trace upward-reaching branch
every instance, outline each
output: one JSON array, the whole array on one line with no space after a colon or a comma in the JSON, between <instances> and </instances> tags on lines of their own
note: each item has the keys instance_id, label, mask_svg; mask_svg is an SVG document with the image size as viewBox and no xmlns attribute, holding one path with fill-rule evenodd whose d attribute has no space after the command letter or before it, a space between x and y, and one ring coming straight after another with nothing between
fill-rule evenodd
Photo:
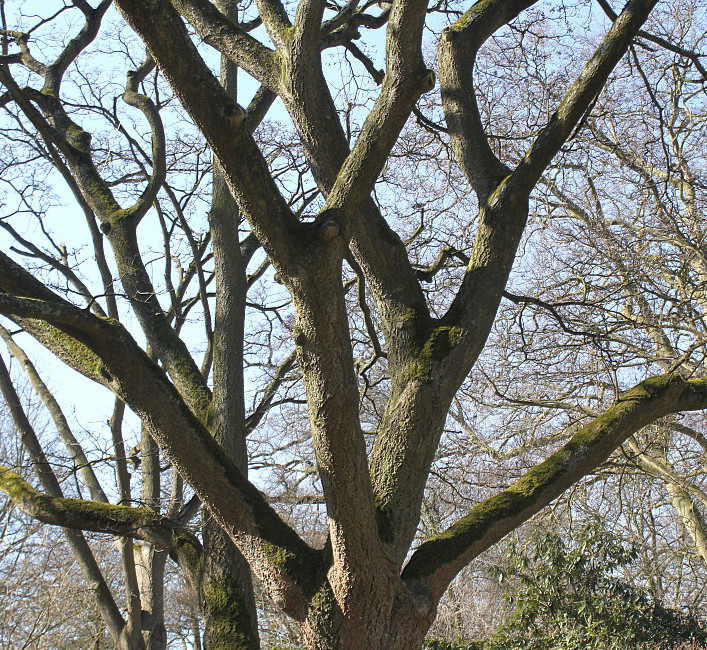
<instances>
[{"instance_id":1,"label":"upward-reaching branch","mask_svg":"<svg viewBox=\"0 0 707 650\"><path fill-rule=\"evenodd\" d=\"M656 0L632 0L626 7L624 20L615 23L579 78L568 92L558 111L516 170L499 182L501 167L490 159L489 168L476 181L481 203L478 226L470 259L460 288L445 316L422 334L423 340L401 372L393 374L393 386L371 461L377 501L390 525L396 551L403 554L415 533L425 482L451 401L483 349L495 318L527 219L530 193L536 182L528 180L532 173L540 174L572 131L601 88L642 23L648 16ZM458 30L462 36L461 56L446 62L448 66L470 64L475 47L529 4L510 0L487 0L478 4L454 29L447 30L443 36L453 43ZM488 144L479 123L469 131L470 145L482 159L489 157ZM456 72L452 83L473 83L470 75L461 76ZM467 88L467 109L471 110L472 91ZM466 174L471 178L479 171L469 168ZM440 45L440 53L445 56L445 46ZM426 414L421 423L420 413Z\"/></svg>"},{"instance_id":2,"label":"upward-reaching branch","mask_svg":"<svg viewBox=\"0 0 707 650\"><path fill-rule=\"evenodd\" d=\"M123 284L147 338L194 409L203 417L211 395L202 376L183 342L168 322L157 300L156 293L141 257L136 232L139 221L146 214L164 181L166 170L165 159L164 134L158 112L152 101L136 91L142 75L147 74L152 64L148 62L142 69L128 76L125 99L144 113L150 122L153 147L153 172L145 190L135 203L128 208L121 208L109 185L100 174L94 162L91 147L91 135L71 119L58 94L20 88L7 69L0 69L0 81L7 89L13 100L46 141L51 143L62 153L72 177L71 189L80 193L82 199L101 221L103 231L108 237L113 249ZM54 78L55 68L48 65L46 79ZM53 80L51 88L58 87Z\"/></svg>"},{"instance_id":3,"label":"upward-reaching branch","mask_svg":"<svg viewBox=\"0 0 707 650\"><path fill-rule=\"evenodd\" d=\"M92 467L87 458L81 445L76 439L57 400L42 379L31 361L25 352L14 340L8 330L0 325L0 336L6 344L11 355L19 362L35 391L39 396L47 410L50 414L59 435L66 447L77 471L84 483L88 488L94 501L108 502L108 499Z\"/></svg>"},{"instance_id":4,"label":"upward-reaching branch","mask_svg":"<svg viewBox=\"0 0 707 650\"><path fill-rule=\"evenodd\" d=\"M386 44L386 71L383 81L381 92L365 122L352 150L344 162L327 199L326 207L340 210L352 218L358 213L360 204L369 196L391 150L420 95L434 88L435 74L424 66L421 48L422 29L424 22L426 3L418 0L404 2L397 0L392 3L387 29Z\"/></svg>"},{"instance_id":5,"label":"upward-reaching branch","mask_svg":"<svg viewBox=\"0 0 707 650\"><path fill-rule=\"evenodd\" d=\"M477 101L474 83L474 66L479 49L494 32L514 19L524 10L535 4L538 0L482 0L477 2L460 18L443 32L438 44L438 58L442 103L452 145L457 161L482 203L510 171L496 156L491 149L483 124Z\"/></svg>"},{"instance_id":6,"label":"upward-reaching branch","mask_svg":"<svg viewBox=\"0 0 707 650\"><path fill-rule=\"evenodd\" d=\"M574 129L605 84L610 74L628 48L638 30L648 17L657 0L632 0L627 5L577 79L570 87L560 105L545 128L540 132L527 153L512 173L499 183L493 192L481 206L479 226L463 283L445 318L450 325L459 325L469 332L464 347L467 364L473 363L483 346L494 318L526 222L529 196L538 179Z\"/></svg>"},{"instance_id":7,"label":"upward-reaching branch","mask_svg":"<svg viewBox=\"0 0 707 650\"><path fill-rule=\"evenodd\" d=\"M383 163L419 95L434 80L424 66L420 52L420 33L424 12L424 5L399 3L387 41L391 49L388 82L377 101L355 146L356 154L351 152L328 84L323 74L320 50L321 32L314 27L319 21L317 3L305 2L300 5L292 39L279 50L282 69L281 81L278 92L298 131L314 178L332 210L321 217L335 222L347 240L352 252L370 284L379 309L389 350L389 362L395 366L419 341L419 332L429 326L429 313L424 296L403 244L387 223L369 195ZM385 115L385 106L394 111L392 116ZM305 10L313 10L313 15L307 15Z\"/></svg>"},{"instance_id":8,"label":"upward-reaching branch","mask_svg":"<svg viewBox=\"0 0 707 650\"><path fill-rule=\"evenodd\" d=\"M196 50L179 15L166 0L159 0L148 6L134 0L120 0L115 4L144 40L151 54L211 146L223 169L229 186L246 218L276 266L286 266L297 261L301 242L299 225L270 174L266 162L245 125L245 110L230 98Z\"/></svg>"},{"instance_id":9,"label":"upward-reaching branch","mask_svg":"<svg viewBox=\"0 0 707 650\"><path fill-rule=\"evenodd\" d=\"M602 43L588 62L579 76L569 88L558 108L544 129L540 132L530 148L513 173L510 184L514 192L529 193L558 151L570 136L581 119L586 113L607 82L609 76L625 53L636 35L657 3L657 0L631 0L614 22Z\"/></svg>"},{"instance_id":10,"label":"upward-reaching branch","mask_svg":"<svg viewBox=\"0 0 707 650\"><path fill-rule=\"evenodd\" d=\"M206 0L171 0L171 4L194 28L203 41L212 46L267 87L274 91L278 90L277 66L274 51L267 47L251 36L232 20L218 9L213 3Z\"/></svg>"}]
</instances>

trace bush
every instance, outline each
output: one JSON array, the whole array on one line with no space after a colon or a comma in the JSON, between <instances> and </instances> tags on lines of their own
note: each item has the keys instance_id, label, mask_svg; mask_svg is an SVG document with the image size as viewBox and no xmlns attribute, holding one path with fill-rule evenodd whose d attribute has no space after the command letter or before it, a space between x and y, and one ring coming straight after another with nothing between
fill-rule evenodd
<instances>
[{"instance_id":1,"label":"bush","mask_svg":"<svg viewBox=\"0 0 707 650\"><path fill-rule=\"evenodd\" d=\"M707 632L703 624L695 618L669 608L658 602L645 591L630 585L618 577L618 573L632 564L637 558L637 552L606 531L598 522L584 527L577 536L568 541L555 532L537 533L531 540L528 551L516 545L511 545L505 565L494 568L493 573L505 587L504 599L513 607L511 617L484 645L484 650L624 650L636 648L674 650L684 644L686 648L706 648Z\"/></svg>"}]
</instances>

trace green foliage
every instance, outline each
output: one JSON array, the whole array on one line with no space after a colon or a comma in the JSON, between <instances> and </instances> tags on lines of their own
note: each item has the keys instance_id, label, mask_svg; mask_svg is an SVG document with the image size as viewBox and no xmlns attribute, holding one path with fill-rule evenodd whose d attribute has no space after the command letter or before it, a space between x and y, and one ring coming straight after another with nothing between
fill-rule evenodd
<instances>
[{"instance_id":1,"label":"green foliage","mask_svg":"<svg viewBox=\"0 0 707 650\"><path fill-rule=\"evenodd\" d=\"M504 599L514 607L511 617L484 645L484 650L583 650L672 649L689 642L691 648L707 648L707 630L694 618L668 608L653 598L644 590L634 587L619 577L619 573L631 566L638 557L635 548L625 545L596 522L586 526L569 542L554 531L535 534L526 550L514 544L508 552L505 566L495 568L493 572L505 588Z\"/></svg>"}]
</instances>

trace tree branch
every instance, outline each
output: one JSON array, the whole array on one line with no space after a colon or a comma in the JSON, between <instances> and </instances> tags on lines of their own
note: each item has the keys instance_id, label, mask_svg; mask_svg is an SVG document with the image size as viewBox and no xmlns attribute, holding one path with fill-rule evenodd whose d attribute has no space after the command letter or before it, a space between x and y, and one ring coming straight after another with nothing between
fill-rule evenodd
<instances>
[{"instance_id":1,"label":"tree branch","mask_svg":"<svg viewBox=\"0 0 707 650\"><path fill-rule=\"evenodd\" d=\"M546 126L539 134L526 154L514 171L507 190L525 194L529 193L548 165L583 117L603 88L609 76L625 53L636 35L656 4L658 0L630 0L620 15L614 22L602 42L579 76L570 86L558 108Z\"/></svg>"},{"instance_id":2,"label":"tree branch","mask_svg":"<svg viewBox=\"0 0 707 650\"><path fill-rule=\"evenodd\" d=\"M171 0L171 3L177 11L186 18L204 42L212 46L260 82L275 92L278 92L277 67L274 51L263 45L226 16L212 3L205 0Z\"/></svg>"},{"instance_id":3,"label":"tree branch","mask_svg":"<svg viewBox=\"0 0 707 650\"><path fill-rule=\"evenodd\" d=\"M679 46L663 38L640 29L637 34L641 38L656 44L665 49L686 58L692 62L696 69L706 82L707 80L707 69L699 60L705 56ZM617 15L606 0L596 0L607 16L613 21L617 20Z\"/></svg>"},{"instance_id":4,"label":"tree branch","mask_svg":"<svg viewBox=\"0 0 707 650\"><path fill-rule=\"evenodd\" d=\"M474 65L478 51L487 39L496 31L513 20L524 10L535 4L538 0L482 0L476 3L453 24L444 31L438 43L438 59L442 104L453 150L460 166L482 203L510 171L493 153L484 129L474 86Z\"/></svg>"},{"instance_id":5,"label":"tree branch","mask_svg":"<svg viewBox=\"0 0 707 650\"><path fill-rule=\"evenodd\" d=\"M276 266L292 264L299 256L302 242L300 224L292 213L271 176L266 162L245 125L245 111L231 99L196 50L179 15L166 0L158 0L149 7L136 0L119 0L116 4L127 20L143 39L155 60L187 110L205 137L224 170L230 189L261 243Z\"/></svg>"},{"instance_id":6,"label":"tree branch","mask_svg":"<svg viewBox=\"0 0 707 650\"><path fill-rule=\"evenodd\" d=\"M10 333L4 327L0 326L0 336L4 341L11 355L19 362L33 387L50 414L61 439L66 447L78 473L90 492L92 500L107 503L108 499L99 482L81 446L75 437L58 402L38 373L35 366L21 347L15 342Z\"/></svg>"},{"instance_id":7,"label":"tree branch","mask_svg":"<svg viewBox=\"0 0 707 650\"><path fill-rule=\"evenodd\" d=\"M356 218L360 205L369 195L396 141L416 102L422 93L432 90L435 82L435 73L425 67L421 51L421 38L425 15L426 4L418 0L405 2L393 0L388 22L386 40L386 69L381 91L364 123L360 134L352 150L343 163L326 201L326 208L342 210L349 217Z\"/></svg>"},{"instance_id":8,"label":"tree branch","mask_svg":"<svg viewBox=\"0 0 707 650\"><path fill-rule=\"evenodd\" d=\"M35 431L28 418L15 389L4 361L0 357L0 391L24 446L29 453L35 470L44 489L48 491L52 498L59 498L63 496L60 484L48 462ZM65 528L65 536L88 582L93 585L96 605L114 641L120 646L120 638L128 632L126 625L91 549L81 532ZM2 469L0 466L0 489L4 489ZM22 480L18 475L14 474L15 478Z\"/></svg>"},{"instance_id":9,"label":"tree branch","mask_svg":"<svg viewBox=\"0 0 707 650\"><path fill-rule=\"evenodd\" d=\"M153 285L141 259L136 232L138 222L151 206L152 202L164 179L164 135L158 113L151 101L135 92L141 74L147 74L150 63L128 80L127 101L137 105L145 112L152 126L153 152L159 157L153 161L153 174L143 194L134 205L126 209L121 208L110 188L96 168L91 151L91 135L71 120L57 95L29 89L21 90L7 71L0 70L0 82L7 87L14 100L43 137L56 145L65 158L72 177L71 187L78 189L82 197L101 222L101 227L111 243L126 292L149 342L163 361L194 410L211 398L206 384L182 340L169 325L156 297ZM44 116L36 109L30 98L41 108Z\"/></svg>"},{"instance_id":10,"label":"tree branch","mask_svg":"<svg viewBox=\"0 0 707 650\"><path fill-rule=\"evenodd\" d=\"M118 321L98 318L65 302L51 302L0 294L0 314L45 321L81 344L92 356L85 362L93 366L93 374L101 378L141 419L151 435L159 444L179 472L191 486L251 564L275 599L296 618L304 615L305 593L318 578L319 554L304 543L267 503L261 493L245 478L187 406L163 372L142 350Z\"/></svg>"},{"instance_id":11,"label":"tree branch","mask_svg":"<svg viewBox=\"0 0 707 650\"><path fill-rule=\"evenodd\" d=\"M502 492L482 502L444 532L422 544L413 555L403 571L402 578L409 583L424 584L435 598L440 597L455 575L469 562L547 505L570 486L597 468L631 435L645 426L671 413L707 409L707 379L685 380L676 375L661 375L644 381L622 395L612 407L574 434L568 443Z\"/></svg>"},{"instance_id":12,"label":"tree branch","mask_svg":"<svg viewBox=\"0 0 707 650\"><path fill-rule=\"evenodd\" d=\"M265 389L263 396L258 404L251 414L246 418L245 423L246 433L248 435L254 431L267 413L275 397L277 391L288 374L295 364L296 356L294 352L289 355L277 369L272 380Z\"/></svg>"},{"instance_id":13,"label":"tree branch","mask_svg":"<svg viewBox=\"0 0 707 650\"><path fill-rule=\"evenodd\" d=\"M514 171L502 181L481 205L477 232L465 275L460 288L443 320L444 325L461 328L454 356L441 366L440 377L461 381L480 354L494 320L527 220L529 195L545 169L603 87L610 73L626 51L639 28L648 17L657 0L630 0L620 18L612 26L600 46L567 92L558 109Z\"/></svg>"},{"instance_id":14,"label":"tree branch","mask_svg":"<svg viewBox=\"0 0 707 650\"><path fill-rule=\"evenodd\" d=\"M147 508L133 507L86 500L50 496L37 491L17 473L9 468L0 465L0 488L22 512L44 523L80 531L89 531L137 539L152 543L167 551L182 554L188 546L197 556L201 554L201 544L196 536L182 525Z\"/></svg>"},{"instance_id":15,"label":"tree branch","mask_svg":"<svg viewBox=\"0 0 707 650\"><path fill-rule=\"evenodd\" d=\"M150 208L166 178L166 162L165 133L158 109L150 98L138 92L140 84L155 67L154 61L148 56L145 61L137 70L128 72L125 92L122 97L127 104L141 111L150 125L152 146L152 172L147 186L135 204L130 210L131 217L137 224Z\"/></svg>"}]
</instances>

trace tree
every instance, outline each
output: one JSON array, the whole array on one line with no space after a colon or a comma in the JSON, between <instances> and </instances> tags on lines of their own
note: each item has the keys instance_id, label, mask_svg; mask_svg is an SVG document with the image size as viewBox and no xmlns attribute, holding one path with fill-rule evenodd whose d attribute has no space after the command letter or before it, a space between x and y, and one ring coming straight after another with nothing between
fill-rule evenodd
<instances>
[{"instance_id":1,"label":"tree","mask_svg":"<svg viewBox=\"0 0 707 650\"><path fill-rule=\"evenodd\" d=\"M119 118L85 61L112 2L72 1L41 17L25 16L23 29L5 29L0 83L6 88L1 102L14 129L33 138L34 159L48 161L66 183L87 220L102 289L91 291L60 245L47 255L16 231L9 233L48 268L29 272L7 255L0 257L0 312L76 371L114 393L141 421L141 457L153 460L143 479L144 506L112 505L105 499L65 499L48 478L41 493L9 467L2 470L1 487L17 506L43 522L144 540L152 552L170 552L200 592L210 647L258 647L249 572L300 629L307 646L322 648L419 648L447 586L466 565L601 464L636 431L670 414L707 408L707 381L670 370L643 379L575 432L568 442L509 486L484 500L445 530L413 546L428 476L453 400L484 349L528 222L532 193L559 151L581 126L632 42L656 39L642 29L658 0L631 0L603 26L602 36L517 160L490 143L497 122L484 123L473 70L481 49L498 30L519 28L518 17L539 3L531 0L481 0L462 12L444 2L430 8L418 0L341 5L309 0L290 8L275 0L258 0L254 8L203 0L116 0L115 7L148 49L141 63L122 32L105 54L119 53L130 70L120 97L149 127L149 134ZM314 545L247 479L247 438L277 401L295 357L306 395L309 437L327 517L324 544ZM451 228L418 206L422 227L403 240L404 223L384 214L383 178L402 129L414 112L423 128L443 132L479 213L454 215L474 237L466 252L422 243L418 234L431 226ZM194 234L200 183L181 189L180 158L166 144L181 141L184 114L194 123L215 158L207 237ZM336 79L322 67L324 53L344 49L380 86L361 125L359 99L337 106ZM152 219L160 225L165 259L181 267L172 233L179 228L191 258L178 288L171 285L171 265L163 284L171 306L163 306L137 228ZM290 118L304 155L281 173L282 151L268 158L253 132L277 96ZM135 580L127 623L112 605L101 609L116 644L126 648L165 642L141 635L144 588ZM437 68L445 126L441 127L416 109L420 97L434 88L436 75L423 61L425 26L437 33ZM278 330L250 328L270 310L247 295L271 265L273 294L284 298L276 317ZM272 365L275 344L293 345L247 414L245 382L258 363ZM182 519L181 480L190 486L208 513L202 544ZM357 44L363 31L386 27L384 71ZM175 509L160 504L158 446L174 470ZM199 302L207 346L200 365L188 334L188 314ZM238 104L234 78L236 66L261 85L247 109ZM427 288L450 258L466 260L459 273ZM58 17L77 15L82 23L61 26L54 41L42 35ZM99 118L107 118L126 144L114 149L116 137L91 126ZM223 56L220 81L201 42ZM261 272L246 273L262 250L268 259ZM130 334L128 305L146 343ZM179 113L158 79L165 78L184 113ZM280 401L295 406L302 396L293 387ZM49 463L37 450L32 459L39 475ZM355 283L357 304L350 323L347 301ZM184 293L195 276L200 289L191 301ZM114 270L102 248L106 241L116 264ZM420 151L440 145L433 137Z\"/></svg>"}]
</instances>

